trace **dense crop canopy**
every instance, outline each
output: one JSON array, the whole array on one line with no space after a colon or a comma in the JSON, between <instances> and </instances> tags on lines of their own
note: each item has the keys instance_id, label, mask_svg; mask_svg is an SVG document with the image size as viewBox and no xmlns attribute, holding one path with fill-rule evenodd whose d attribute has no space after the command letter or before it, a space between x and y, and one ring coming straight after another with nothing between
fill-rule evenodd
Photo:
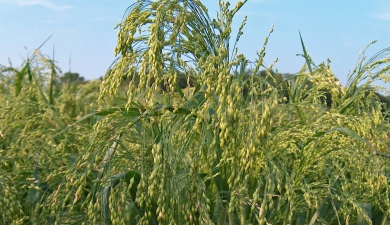
<instances>
[{"instance_id":1,"label":"dense crop canopy","mask_svg":"<svg viewBox=\"0 0 390 225\"><path fill-rule=\"evenodd\" d=\"M118 26L117 58L100 84L100 103L95 102L97 82L84 84L82 89L73 93L63 87L52 100L44 101L54 89L42 89L26 76L20 84L18 70L13 75L15 80L1 79L1 89L15 104L1 109L0 129L2 129L0 157L1 163L0 191L6 193L0 199L0 207L10 201L13 205L0 215L5 223L30 222L40 224L82 223L87 224L226 224L358 224L367 221L381 224L390 216L389 181L388 123L372 84L376 80L389 81L389 49L385 49L367 61L363 51L360 63L351 74L347 86L341 86L331 70L329 62L317 66L311 61L301 37L305 64L297 74L287 77L274 72L262 64L269 35L262 45L255 62L251 62L235 48L244 28L246 17L232 42L232 22L235 14L245 2L239 2L232 8L229 3L220 1L220 9L215 19L211 19L206 8L197 0L173 0L143 1L139 0L128 8L122 22ZM18 193L24 193L32 206L30 212L22 205L24 200ZM124 101L123 80L129 80ZM249 76L248 65L254 65ZM16 91L16 96L9 92L13 87ZM8 104L6 99L0 98L1 103ZM15 183L13 177L24 182ZM94 103L84 103L85 98Z\"/></svg>"}]
</instances>

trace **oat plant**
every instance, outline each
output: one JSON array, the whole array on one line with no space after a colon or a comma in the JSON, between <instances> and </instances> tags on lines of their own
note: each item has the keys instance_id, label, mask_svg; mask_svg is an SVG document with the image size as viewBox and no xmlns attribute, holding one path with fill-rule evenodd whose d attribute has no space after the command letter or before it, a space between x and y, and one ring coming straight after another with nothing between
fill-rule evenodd
<instances>
[{"instance_id":1,"label":"oat plant","mask_svg":"<svg viewBox=\"0 0 390 225\"><path fill-rule=\"evenodd\" d=\"M389 181L388 125L371 83L379 79L387 82L389 71L389 49L384 49L368 61L363 54L347 85L341 86L332 72L329 63L313 64L301 38L305 66L294 76L285 78L263 65L268 38L257 44L260 48L255 61L251 62L237 50L236 45L245 29L246 17L242 22L237 34L232 34L232 23L235 13L246 3L240 1L234 6L219 0L220 9L214 20L199 0L159 0L155 1L137 1L128 8L118 28L117 58L109 69L100 86L100 103L86 103L83 99L94 99L96 83L92 83L75 93L62 89L50 104L50 89L50 82L40 81L42 73L30 66L31 78L24 77L20 86L18 82L18 72L14 70L14 80L1 76L1 91L6 91L13 104L8 106L5 97L0 99L6 106L1 109L1 161L0 190L4 197L0 197L0 206L10 206L0 215L4 223L61 224L299 224L384 224L390 215ZM115 96L123 93L123 78L130 80L124 100ZM178 84L178 79L187 80L187 87L183 89ZM13 83L15 94L11 98L9 88ZM26 201L32 207L29 212L23 205ZM249 67L253 74L248 78L245 74ZM265 68L265 76L257 75Z\"/></svg>"},{"instance_id":2,"label":"oat plant","mask_svg":"<svg viewBox=\"0 0 390 225\"><path fill-rule=\"evenodd\" d=\"M38 47L33 53L28 55L20 67L15 67L11 64L1 67L0 74L0 170L0 211L0 224L44 224L52 222L51 212L45 213L41 208L47 197L59 190L59 188L66 180L64 175L66 170L73 165L81 150L89 145L90 131L94 122L100 118L94 117L89 120L75 124L84 114L94 112L99 107L97 102L98 92L100 82L93 82L83 85L72 90L67 89L68 85L60 82L59 78L62 74L54 59L41 53Z\"/></svg>"},{"instance_id":3,"label":"oat plant","mask_svg":"<svg viewBox=\"0 0 390 225\"><path fill-rule=\"evenodd\" d=\"M163 0L158 1L138 1L129 7L118 27L117 59L107 73L101 85L101 98L115 94L126 76L130 81L127 93L127 103L120 107L103 110L95 113L106 117L97 122L90 147L86 148L66 175L66 187L59 192L64 198L51 197L59 202L52 206L56 214L55 222L80 222L96 224L340 224L356 224L360 221L384 221L389 215L387 125L376 97L365 85L377 79L388 79L388 67L377 70L378 66L388 63L387 49L379 57L366 61L363 56L347 87L340 86L327 63L313 67L302 40L306 65L294 78L281 80L268 69L266 77L256 77L263 64L268 37L258 46L264 46L258 53L258 59L251 64L234 46L243 33L246 17L238 30L238 34L231 39L233 17L245 2L239 2L231 8L229 3L220 1L220 10L212 20L206 8L197 0ZM183 90L177 86L177 79L185 77L189 86ZM243 78L248 65L253 65L253 75L248 79ZM368 203L376 215L369 217L363 206ZM332 106L326 106L323 99L331 95ZM359 82L367 77L366 83Z\"/></svg>"}]
</instances>

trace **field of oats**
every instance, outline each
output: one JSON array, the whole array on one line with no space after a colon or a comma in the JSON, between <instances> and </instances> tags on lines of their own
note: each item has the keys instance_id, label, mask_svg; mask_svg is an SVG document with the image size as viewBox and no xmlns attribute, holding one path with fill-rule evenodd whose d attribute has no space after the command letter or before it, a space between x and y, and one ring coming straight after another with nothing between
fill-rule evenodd
<instances>
[{"instance_id":1,"label":"field of oats","mask_svg":"<svg viewBox=\"0 0 390 225\"><path fill-rule=\"evenodd\" d=\"M390 47L371 57L362 52L359 63L350 75L347 85L342 86L332 72L329 63L315 65L306 50L301 36L302 55L306 63L298 73L289 75L275 73L272 67L264 68L263 61L269 36L265 38L263 49L259 50L257 60L253 63L231 46L231 40L239 41L245 21L238 30L238 34L232 34L232 19L244 2L231 7L221 1L219 15L214 20L210 18L205 7L198 0L160 0L156 1L138 1L129 7L119 28L118 43L115 50L118 57L102 80L84 81L74 73L62 73L54 60L40 53L39 48L18 67L1 66L0 74L0 224L232 224L297 224L387 224L390 216L390 167L388 107L386 93L371 84L377 80L389 81Z\"/></svg>"}]
</instances>

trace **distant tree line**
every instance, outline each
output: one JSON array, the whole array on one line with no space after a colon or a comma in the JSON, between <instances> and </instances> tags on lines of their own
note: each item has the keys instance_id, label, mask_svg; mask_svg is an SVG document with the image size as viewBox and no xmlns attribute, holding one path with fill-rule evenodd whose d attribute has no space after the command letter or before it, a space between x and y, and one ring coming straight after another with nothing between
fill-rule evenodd
<instances>
[{"instance_id":1,"label":"distant tree line","mask_svg":"<svg viewBox=\"0 0 390 225\"><path fill-rule=\"evenodd\" d=\"M66 82L73 83L81 83L85 82L85 78L79 75L79 73L67 72L65 73L61 76L59 78L60 82L63 83L68 83Z\"/></svg>"}]
</instances>

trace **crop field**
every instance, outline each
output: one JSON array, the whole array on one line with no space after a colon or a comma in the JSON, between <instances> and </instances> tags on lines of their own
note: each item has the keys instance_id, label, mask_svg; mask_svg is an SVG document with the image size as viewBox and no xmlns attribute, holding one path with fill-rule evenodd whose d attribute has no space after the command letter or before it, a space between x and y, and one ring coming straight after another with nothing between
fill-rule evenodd
<instances>
[{"instance_id":1,"label":"crop field","mask_svg":"<svg viewBox=\"0 0 390 225\"><path fill-rule=\"evenodd\" d=\"M236 33L232 33L232 22L245 1L233 6L221 1L219 15L213 20L199 0L158 0L154 1L138 1L129 7L119 28L116 52L117 58L101 80L85 81L75 73L63 73L53 58L44 55L38 47L20 66L0 66L0 224L157 224L215 224L219 225L340 224L388 224L390 216L389 98L386 90L372 85L376 81L388 82L390 75L390 47L372 56L366 56L365 51L372 43L362 51L357 65L349 75L347 84L342 86L330 69L330 62L316 64L311 60L301 35L302 56L305 63L297 74L281 74L263 64L268 39L272 37L272 27L256 60L252 63L231 44L239 41L245 24L244 20Z\"/></svg>"}]
</instances>

